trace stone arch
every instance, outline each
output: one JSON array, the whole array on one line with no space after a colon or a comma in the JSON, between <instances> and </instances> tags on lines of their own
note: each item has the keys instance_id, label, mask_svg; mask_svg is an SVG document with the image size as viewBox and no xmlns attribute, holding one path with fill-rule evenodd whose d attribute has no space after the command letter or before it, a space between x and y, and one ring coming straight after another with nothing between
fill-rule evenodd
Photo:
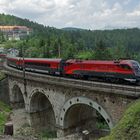
<instances>
[{"instance_id":1,"label":"stone arch","mask_svg":"<svg viewBox=\"0 0 140 140\"><path fill-rule=\"evenodd\" d=\"M29 102L29 106L30 120L31 126L32 126L38 130L45 130L49 132L53 132L56 133L56 124L55 115L54 111L53 106L48 98L45 93L44 90L40 89L34 89L31 94L29 98L30 99Z\"/></svg>"},{"instance_id":2,"label":"stone arch","mask_svg":"<svg viewBox=\"0 0 140 140\"><path fill-rule=\"evenodd\" d=\"M25 108L25 99L24 94L23 94L21 89L18 84L14 84L14 86L12 88L11 101L10 101L12 105L13 108Z\"/></svg>"},{"instance_id":3,"label":"stone arch","mask_svg":"<svg viewBox=\"0 0 140 140\"><path fill-rule=\"evenodd\" d=\"M94 110L98 112L99 112L100 115L104 118L110 129L112 129L114 125L113 126L113 122L111 118L101 105L100 105L94 101L88 98L84 97L75 97L70 99L64 104L64 105L61 111L59 121L60 125L63 129L67 129L69 127L69 123L74 124L75 122L74 120L72 123L72 118L77 119L80 110L81 108L81 113L80 114L84 115L82 116L89 115L92 110ZM68 120L71 122L66 122L68 117L71 119ZM69 113L69 117L68 115L68 112L72 113L70 115ZM85 114L81 114L85 112L86 112ZM94 113L92 112L93 114L91 115L94 115ZM83 108L85 111L82 110Z\"/></svg>"}]
</instances>

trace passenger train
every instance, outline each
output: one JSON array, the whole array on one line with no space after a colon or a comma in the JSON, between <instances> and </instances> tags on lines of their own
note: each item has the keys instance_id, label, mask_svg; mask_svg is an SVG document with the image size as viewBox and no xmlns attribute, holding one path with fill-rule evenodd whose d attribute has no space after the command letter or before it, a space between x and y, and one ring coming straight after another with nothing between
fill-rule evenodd
<instances>
[{"instance_id":1,"label":"passenger train","mask_svg":"<svg viewBox=\"0 0 140 140\"><path fill-rule=\"evenodd\" d=\"M103 81L117 82L124 81L128 81L131 83L139 83L140 79L140 65L137 61L133 60L120 60L114 61L90 60L82 60L72 59L66 60L62 59L58 59L38 58L24 58L24 59L20 57L6 57L7 61L7 65L14 68L22 70L24 67L26 71L36 72L46 74L64 76L68 76L76 78L85 79L93 78L100 79L105 80Z\"/></svg>"}]
</instances>

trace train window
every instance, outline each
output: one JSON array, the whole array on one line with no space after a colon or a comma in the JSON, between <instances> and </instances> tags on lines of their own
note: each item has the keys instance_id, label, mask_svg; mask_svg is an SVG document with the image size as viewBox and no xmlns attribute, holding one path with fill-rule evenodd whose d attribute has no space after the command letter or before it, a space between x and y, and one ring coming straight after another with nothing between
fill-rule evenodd
<instances>
[{"instance_id":1,"label":"train window","mask_svg":"<svg viewBox=\"0 0 140 140\"><path fill-rule=\"evenodd\" d=\"M50 67L50 64L44 63L35 63L31 62L27 62L24 64L31 65L42 66L46 67Z\"/></svg>"},{"instance_id":2,"label":"train window","mask_svg":"<svg viewBox=\"0 0 140 140\"><path fill-rule=\"evenodd\" d=\"M139 68L139 63L136 62L132 62L133 67L135 68Z\"/></svg>"},{"instance_id":3,"label":"train window","mask_svg":"<svg viewBox=\"0 0 140 140\"><path fill-rule=\"evenodd\" d=\"M34 64L31 62L25 62L25 64L30 65Z\"/></svg>"},{"instance_id":4,"label":"train window","mask_svg":"<svg viewBox=\"0 0 140 140\"><path fill-rule=\"evenodd\" d=\"M132 69L129 65L125 64L121 64L120 67L126 70L131 70Z\"/></svg>"},{"instance_id":5,"label":"train window","mask_svg":"<svg viewBox=\"0 0 140 140\"><path fill-rule=\"evenodd\" d=\"M140 73L140 66L138 62L134 61L132 63L133 68L136 73Z\"/></svg>"},{"instance_id":6,"label":"train window","mask_svg":"<svg viewBox=\"0 0 140 140\"><path fill-rule=\"evenodd\" d=\"M72 63L66 63L65 66L73 65L72 64Z\"/></svg>"}]
</instances>

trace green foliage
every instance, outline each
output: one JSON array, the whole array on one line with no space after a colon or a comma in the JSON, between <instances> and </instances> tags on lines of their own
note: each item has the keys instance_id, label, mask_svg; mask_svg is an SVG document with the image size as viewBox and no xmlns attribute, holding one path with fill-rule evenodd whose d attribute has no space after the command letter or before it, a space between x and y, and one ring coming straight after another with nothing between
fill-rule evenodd
<instances>
[{"instance_id":1,"label":"green foliage","mask_svg":"<svg viewBox=\"0 0 140 140\"><path fill-rule=\"evenodd\" d=\"M75 56L76 58L83 59L90 59L94 58L94 52L92 51L82 51L80 52L76 55Z\"/></svg>"},{"instance_id":2,"label":"green foliage","mask_svg":"<svg viewBox=\"0 0 140 140\"><path fill-rule=\"evenodd\" d=\"M3 132L5 122L6 123L8 115L9 115L9 113L11 110L9 106L0 101L0 134L4 133Z\"/></svg>"},{"instance_id":3,"label":"green foliage","mask_svg":"<svg viewBox=\"0 0 140 140\"><path fill-rule=\"evenodd\" d=\"M39 137L44 140L47 140L49 138L56 138L57 136L56 131L53 131L46 130L42 131Z\"/></svg>"},{"instance_id":4,"label":"green foliage","mask_svg":"<svg viewBox=\"0 0 140 140\"><path fill-rule=\"evenodd\" d=\"M0 80L4 78L5 76L5 74L1 72L0 73Z\"/></svg>"},{"instance_id":5,"label":"green foliage","mask_svg":"<svg viewBox=\"0 0 140 140\"><path fill-rule=\"evenodd\" d=\"M106 60L111 59L111 55L108 49L107 47L106 49L105 43L101 40L99 41L98 41L95 48L95 52L94 55L95 59L100 60Z\"/></svg>"},{"instance_id":6,"label":"green foliage","mask_svg":"<svg viewBox=\"0 0 140 140\"><path fill-rule=\"evenodd\" d=\"M0 101L0 107L1 111L8 112L12 111L11 110L11 108L6 104Z\"/></svg>"},{"instance_id":7,"label":"green foliage","mask_svg":"<svg viewBox=\"0 0 140 140\"><path fill-rule=\"evenodd\" d=\"M109 128L107 124L103 122L97 122L96 127L99 129L108 129L109 131Z\"/></svg>"},{"instance_id":8,"label":"green foliage","mask_svg":"<svg viewBox=\"0 0 140 140\"><path fill-rule=\"evenodd\" d=\"M98 129L105 129L109 130L109 127L107 123L104 118L103 118L99 112L96 112L97 117L97 121L96 126Z\"/></svg>"},{"instance_id":9,"label":"green foliage","mask_svg":"<svg viewBox=\"0 0 140 140\"><path fill-rule=\"evenodd\" d=\"M3 43L5 40L3 33L0 31L0 43Z\"/></svg>"},{"instance_id":10,"label":"green foliage","mask_svg":"<svg viewBox=\"0 0 140 140\"><path fill-rule=\"evenodd\" d=\"M6 115L2 112L0 112L0 134L2 134L3 133L4 125L6 121Z\"/></svg>"},{"instance_id":11,"label":"green foliage","mask_svg":"<svg viewBox=\"0 0 140 140\"><path fill-rule=\"evenodd\" d=\"M112 130L110 135L104 138L99 139L102 140L139 140L140 136L140 101L137 101L128 108L123 117L113 130Z\"/></svg>"}]
</instances>

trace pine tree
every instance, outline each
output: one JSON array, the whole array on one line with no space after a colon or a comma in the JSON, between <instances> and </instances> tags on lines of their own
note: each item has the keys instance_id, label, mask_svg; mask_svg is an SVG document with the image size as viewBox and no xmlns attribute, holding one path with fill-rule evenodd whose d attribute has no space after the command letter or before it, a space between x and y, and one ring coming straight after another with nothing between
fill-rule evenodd
<instances>
[{"instance_id":1,"label":"pine tree","mask_svg":"<svg viewBox=\"0 0 140 140\"><path fill-rule=\"evenodd\" d=\"M94 52L94 55L95 59L100 60L106 60L111 59L111 55L108 49L105 45L105 43L101 40L97 42Z\"/></svg>"}]
</instances>

